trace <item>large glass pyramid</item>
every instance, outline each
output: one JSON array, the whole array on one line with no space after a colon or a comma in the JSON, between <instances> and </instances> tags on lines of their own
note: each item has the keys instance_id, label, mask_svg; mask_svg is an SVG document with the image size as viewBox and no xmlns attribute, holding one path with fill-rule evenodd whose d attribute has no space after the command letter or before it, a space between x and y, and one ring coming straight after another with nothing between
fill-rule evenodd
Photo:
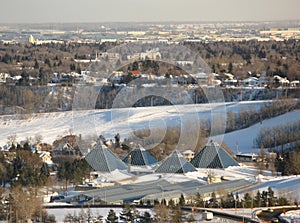
<instances>
[{"instance_id":1,"label":"large glass pyramid","mask_svg":"<svg viewBox=\"0 0 300 223\"><path fill-rule=\"evenodd\" d=\"M148 166L157 163L157 160L146 150L140 145L139 144L135 146L135 147L123 160L124 162L132 165L141 166Z\"/></svg>"},{"instance_id":2,"label":"large glass pyramid","mask_svg":"<svg viewBox=\"0 0 300 223\"><path fill-rule=\"evenodd\" d=\"M174 150L158 167L155 171L157 173L185 173L189 172L196 171L195 167L191 164L176 150Z\"/></svg>"},{"instance_id":3,"label":"large glass pyramid","mask_svg":"<svg viewBox=\"0 0 300 223\"><path fill-rule=\"evenodd\" d=\"M221 169L226 168L230 166L239 166L239 164L232 158L230 154L223 149L218 143L214 142L211 141L210 143L206 145L203 149L198 152L190 162L197 168L217 168Z\"/></svg>"},{"instance_id":4,"label":"large glass pyramid","mask_svg":"<svg viewBox=\"0 0 300 223\"><path fill-rule=\"evenodd\" d=\"M90 165L95 171L104 172L111 172L117 169L122 170L126 170L127 168L126 164L116 157L114 153L109 149L99 140L96 146L87 154L85 158Z\"/></svg>"}]
</instances>

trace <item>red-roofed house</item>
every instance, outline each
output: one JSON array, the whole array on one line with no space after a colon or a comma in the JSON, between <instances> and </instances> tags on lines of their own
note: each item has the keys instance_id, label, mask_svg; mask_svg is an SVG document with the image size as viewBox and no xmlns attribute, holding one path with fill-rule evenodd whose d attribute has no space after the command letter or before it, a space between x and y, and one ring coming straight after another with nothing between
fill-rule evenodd
<instances>
[{"instance_id":1,"label":"red-roofed house","mask_svg":"<svg viewBox=\"0 0 300 223\"><path fill-rule=\"evenodd\" d=\"M140 71L138 70L131 70L133 71L130 71L134 77L135 75L136 77L141 75Z\"/></svg>"}]
</instances>

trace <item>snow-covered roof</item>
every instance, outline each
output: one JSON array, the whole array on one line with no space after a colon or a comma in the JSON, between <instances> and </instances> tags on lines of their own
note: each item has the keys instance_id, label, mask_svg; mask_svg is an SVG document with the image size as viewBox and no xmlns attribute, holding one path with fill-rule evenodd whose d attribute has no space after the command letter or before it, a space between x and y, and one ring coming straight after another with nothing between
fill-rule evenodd
<instances>
[{"instance_id":1,"label":"snow-covered roof","mask_svg":"<svg viewBox=\"0 0 300 223\"><path fill-rule=\"evenodd\" d=\"M241 81L244 82L260 82L260 80L258 78L254 77L249 77Z\"/></svg>"}]
</instances>

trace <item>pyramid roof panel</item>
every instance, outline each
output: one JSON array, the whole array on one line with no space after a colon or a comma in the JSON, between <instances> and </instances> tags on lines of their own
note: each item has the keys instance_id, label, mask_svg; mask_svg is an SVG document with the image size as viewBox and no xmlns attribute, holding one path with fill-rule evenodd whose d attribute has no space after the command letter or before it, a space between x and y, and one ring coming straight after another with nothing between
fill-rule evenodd
<instances>
[{"instance_id":1,"label":"pyramid roof panel","mask_svg":"<svg viewBox=\"0 0 300 223\"><path fill-rule=\"evenodd\" d=\"M155 172L160 173L185 173L189 172L196 171L195 167L191 164L176 150L174 150L158 167L155 171Z\"/></svg>"},{"instance_id":2,"label":"pyramid roof panel","mask_svg":"<svg viewBox=\"0 0 300 223\"><path fill-rule=\"evenodd\" d=\"M105 172L109 172L113 171L117 169L122 170L126 170L127 168L126 164L119 159L113 152L100 142L97 143L97 144L85 157L87 161L95 171Z\"/></svg>"},{"instance_id":3,"label":"pyramid roof panel","mask_svg":"<svg viewBox=\"0 0 300 223\"><path fill-rule=\"evenodd\" d=\"M192 164L197 168L226 168L230 166L239 166L239 164L232 158L230 154L223 149L219 144L214 142L210 142L210 143L206 145L203 149L198 152L191 161L191 165Z\"/></svg>"}]
</instances>

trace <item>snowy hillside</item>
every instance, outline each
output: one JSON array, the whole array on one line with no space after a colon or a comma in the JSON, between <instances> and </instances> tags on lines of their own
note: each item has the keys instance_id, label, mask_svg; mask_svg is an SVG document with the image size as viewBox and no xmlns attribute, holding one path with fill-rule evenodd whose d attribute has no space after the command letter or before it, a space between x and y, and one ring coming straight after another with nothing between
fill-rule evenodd
<instances>
[{"instance_id":1,"label":"snowy hillside","mask_svg":"<svg viewBox=\"0 0 300 223\"><path fill-rule=\"evenodd\" d=\"M18 141L24 140L28 137L33 137L38 134L42 135L43 141L51 143L59 136L67 135L71 131L75 134L80 134L84 137L91 135L103 135L107 138L113 138L116 133L120 133L122 138L128 137L134 130L146 128L154 129L157 128L164 128L171 125L178 125L184 122L191 123L202 120L211 120L216 113L225 114L229 111L237 112L242 109L247 109L252 108L257 109L270 101L250 101L246 102L217 104L206 104L152 107L132 108L126 108L107 110L74 111L66 112L33 114L27 117L15 115L11 116L0 116L0 146L6 144L8 135L16 135ZM275 118L263 121L262 124L257 124L249 128L225 134L224 139L225 143L231 147L235 153L236 143L238 143L240 151L245 152L252 152L253 141L260 129L265 126L272 126L294 121L300 119L300 111L295 111Z\"/></svg>"},{"instance_id":2,"label":"snowy hillside","mask_svg":"<svg viewBox=\"0 0 300 223\"><path fill-rule=\"evenodd\" d=\"M238 145L239 152L246 153L252 152L255 153L257 152L259 148L255 148L254 143L256 137L260 130L265 127L271 127L279 125L283 125L289 123L291 123L295 121L300 120L300 110L296 110L277 117L266 120L265 120L261 123L262 124L258 123L250 127L237 131L232 132L225 134L223 140L233 151L234 152L236 152L236 145Z\"/></svg>"}]
</instances>

